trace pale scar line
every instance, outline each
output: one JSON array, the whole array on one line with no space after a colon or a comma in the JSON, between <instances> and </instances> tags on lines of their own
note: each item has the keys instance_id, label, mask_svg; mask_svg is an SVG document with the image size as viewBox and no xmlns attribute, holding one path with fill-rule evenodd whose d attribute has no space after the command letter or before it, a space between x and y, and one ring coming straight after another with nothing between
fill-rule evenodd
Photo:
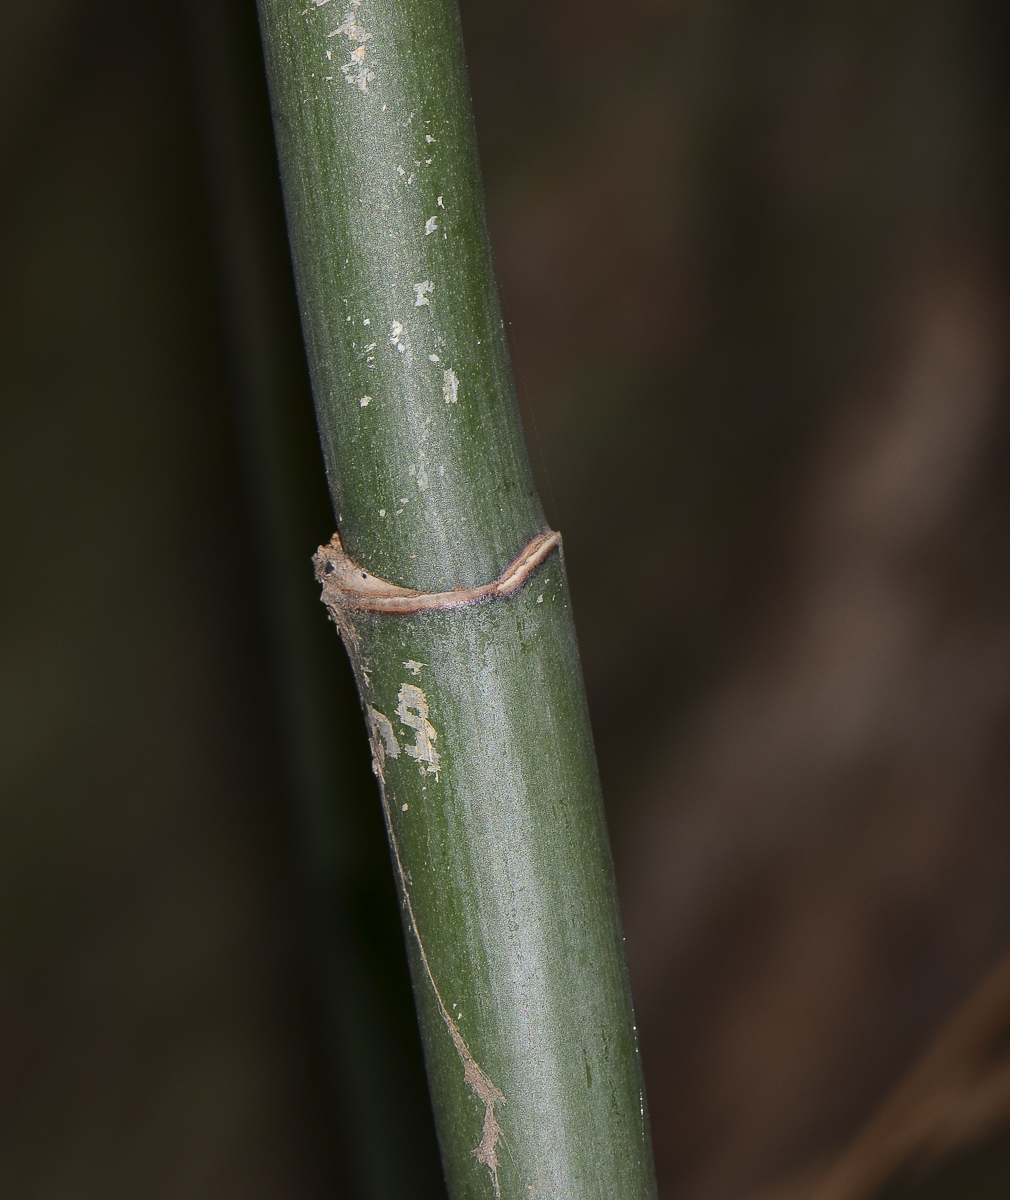
<instances>
[{"instance_id":1,"label":"pale scar line","mask_svg":"<svg viewBox=\"0 0 1010 1200\"><path fill-rule=\"evenodd\" d=\"M435 980L417 924L385 788L384 762L387 749L391 748L387 735L396 749L392 757L397 757L400 749L387 718L368 705L372 737L373 758L380 787L380 793L387 833L393 853L399 885L409 920L409 926L417 945L420 958L440 1012L464 1071L464 1081L484 1107L484 1115L481 1140L472 1152L476 1160L487 1168L491 1176L496 1200L500 1200L499 1171L497 1145L503 1134L495 1113L495 1106L506 1103L506 1098L476 1062L454 1019L450 1014Z\"/></svg>"}]
</instances>

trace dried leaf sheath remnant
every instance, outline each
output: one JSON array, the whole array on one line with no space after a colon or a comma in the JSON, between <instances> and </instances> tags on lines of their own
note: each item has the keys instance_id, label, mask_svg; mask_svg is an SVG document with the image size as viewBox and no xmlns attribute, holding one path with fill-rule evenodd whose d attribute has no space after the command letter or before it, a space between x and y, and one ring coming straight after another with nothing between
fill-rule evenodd
<instances>
[{"instance_id":1,"label":"dried leaf sheath remnant","mask_svg":"<svg viewBox=\"0 0 1010 1200\"><path fill-rule=\"evenodd\" d=\"M389 722L382 714L369 707L368 711L374 771L378 779L385 823L395 862L397 875L410 930L417 944L419 955L442 1017L464 1070L464 1080L475 1096L485 1106L481 1140L473 1152L474 1156L490 1173L496 1197L500 1197L498 1170L497 1144L502 1132L495 1113L496 1106L505 1103L505 1097L479 1066L446 1006L435 980L417 924L386 792L384 770L386 754L390 752L390 738L395 751L392 756L397 757L400 751Z\"/></svg>"},{"instance_id":2,"label":"dried leaf sheath remnant","mask_svg":"<svg viewBox=\"0 0 1010 1200\"><path fill-rule=\"evenodd\" d=\"M534 537L494 582L472 588L433 593L422 592L392 584L369 574L344 551L339 535L335 533L329 544L319 548L313 559L317 579L323 587L322 599L334 620L340 625L337 613L346 608L362 611L408 614L426 611L450 609L495 597L505 597L517 591L529 577L561 544L561 534L553 531Z\"/></svg>"}]
</instances>

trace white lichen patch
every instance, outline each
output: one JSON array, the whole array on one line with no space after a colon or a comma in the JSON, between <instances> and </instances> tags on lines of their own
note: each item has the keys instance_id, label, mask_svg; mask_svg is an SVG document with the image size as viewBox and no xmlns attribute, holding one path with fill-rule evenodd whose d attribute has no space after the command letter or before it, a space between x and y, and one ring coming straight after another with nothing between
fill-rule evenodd
<instances>
[{"instance_id":1,"label":"white lichen patch","mask_svg":"<svg viewBox=\"0 0 1010 1200\"><path fill-rule=\"evenodd\" d=\"M410 475L415 478L419 490L423 491L427 490L428 484L428 478L426 468L423 460L424 456L422 451L418 464L411 464L408 469Z\"/></svg>"},{"instance_id":2,"label":"white lichen patch","mask_svg":"<svg viewBox=\"0 0 1010 1200\"><path fill-rule=\"evenodd\" d=\"M396 348L399 353L403 354L408 365L412 362L412 353L409 338L402 322L395 320L391 322L389 339L392 346Z\"/></svg>"},{"instance_id":3,"label":"white lichen patch","mask_svg":"<svg viewBox=\"0 0 1010 1200\"><path fill-rule=\"evenodd\" d=\"M426 221L424 233L427 236L433 233L438 229L437 216L433 215Z\"/></svg>"},{"instance_id":4,"label":"white lichen patch","mask_svg":"<svg viewBox=\"0 0 1010 1200\"><path fill-rule=\"evenodd\" d=\"M369 83L373 82L376 77L374 72L365 62L367 54L365 43L372 40L374 35L362 28L357 19L356 8L360 7L360 0L352 0L352 8L343 14L342 23L326 36L330 38L344 36L356 47L351 52L348 62L339 68L347 83L358 88L363 92L367 92Z\"/></svg>"},{"instance_id":5,"label":"white lichen patch","mask_svg":"<svg viewBox=\"0 0 1010 1200\"><path fill-rule=\"evenodd\" d=\"M430 144L436 142L436 140L431 134L426 134L425 137L426 142Z\"/></svg>"},{"instance_id":6,"label":"white lichen patch","mask_svg":"<svg viewBox=\"0 0 1010 1200\"><path fill-rule=\"evenodd\" d=\"M413 284L413 289L415 293L414 307L429 306L429 301L428 296L434 293L435 286L434 282L427 280Z\"/></svg>"},{"instance_id":7,"label":"white lichen patch","mask_svg":"<svg viewBox=\"0 0 1010 1200\"><path fill-rule=\"evenodd\" d=\"M369 84L376 79L375 73L364 65L364 61L366 54L366 49L362 46L352 52L348 63L342 65L340 69L347 82L353 86L357 86L362 92L366 92Z\"/></svg>"},{"instance_id":8,"label":"white lichen patch","mask_svg":"<svg viewBox=\"0 0 1010 1200\"><path fill-rule=\"evenodd\" d=\"M459 379L454 370L450 368L443 372L443 395L447 404L455 404L458 400Z\"/></svg>"},{"instance_id":9,"label":"white lichen patch","mask_svg":"<svg viewBox=\"0 0 1010 1200\"><path fill-rule=\"evenodd\" d=\"M373 34L364 30L358 23L354 9L360 7L360 3L355 4L352 0L352 9L344 13L342 23L327 36L331 38L343 35L347 36L350 41L363 44L373 39Z\"/></svg>"},{"instance_id":10,"label":"white lichen patch","mask_svg":"<svg viewBox=\"0 0 1010 1200\"><path fill-rule=\"evenodd\" d=\"M437 199L437 205L445 210L445 206L443 202L443 196L439 196Z\"/></svg>"},{"instance_id":11,"label":"white lichen patch","mask_svg":"<svg viewBox=\"0 0 1010 1200\"><path fill-rule=\"evenodd\" d=\"M440 362L440 357L436 354L429 354L428 358L432 363L436 363Z\"/></svg>"},{"instance_id":12,"label":"white lichen patch","mask_svg":"<svg viewBox=\"0 0 1010 1200\"><path fill-rule=\"evenodd\" d=\"M420 675L424 664L415 660L410 659L403 662L404 668L411 672L415 677Z\"/></svg>"},{"instance_id":13,"label":"white lichen patch","mask_svg":"<svg viewBox=\"0 0 1010 1200\"><path fill-rule=\"evenodd\" d=\"M386 757L397 759L401 749L389 719L383 714L369 705L366 710L371 734L370 738L373 760L373 766L377 775L382 779Z\"/></svg>"},{"instance_id":14,"label":"white lichen patch","mask_svg":"<svg viewBox=\"0 0 1010 1200\"><path fill-rule=\"evenodd\" d=\"M368 395L361 397L359 403L361 408L367 407L371 402L372 398Z\"/></svg>"},{"instance_id":15,"label":"white lichen patch","mask_svg":"<svg viewBox=\"0 0 1010 1200\"><path fill-rule=\"evenodd\" d=\"M413 744L404 746L405 753L417 762L421 774L434 774L438 780L440 757L434 745L438 735L429 718L429 707L425 693L418 686L404 682L400 688L396 713L402 725L415 731L415 740Z\"/></svg>"}]
</instances>

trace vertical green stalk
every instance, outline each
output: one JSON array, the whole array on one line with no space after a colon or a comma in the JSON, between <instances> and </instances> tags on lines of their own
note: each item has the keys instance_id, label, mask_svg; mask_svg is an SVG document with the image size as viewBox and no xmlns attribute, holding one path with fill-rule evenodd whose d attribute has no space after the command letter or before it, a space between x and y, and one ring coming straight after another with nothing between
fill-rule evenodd
<instances>
[{"instance_id":1,"label":"vertical green stalk","mask_svg":"<svg viewBox=\"0 0 1010 1200\"><path fill-rule=\"evenodd\" d=\"M259 0L308 360L340 537L316 556L325 599L349 650L365 710L398 884L431 1092L449 1190L453 1197L645 1198L655 1193L640 1068L599 789L559 541L546 528L523 442L491 265L457 14L450 0L323 0Z\"/></svg>"},{"instance_id":2,"label":"vertical green stalk","mask_svg":"<svg viewBox=\"0 0 1010 1200\"><path fill-rule=\"evenodd\" d=\"M230 347L237 428L247 477L264 619L303 894L303 922L310 937L336 1104L327 1113L326 1142L335 1149L327 1161L358 1195L374 1200L434 1200L444 1193L407 982L395 956L400 932L386 903L388 863L373 813L362 806L375 793L354 721L357 705L353 682L317 602L317 590L305 567L305 540L329 534L332 518L322 475L279 191L255 9L244 0L189 0L189 16L208 192Z\"/></svg>"}]
</instances>

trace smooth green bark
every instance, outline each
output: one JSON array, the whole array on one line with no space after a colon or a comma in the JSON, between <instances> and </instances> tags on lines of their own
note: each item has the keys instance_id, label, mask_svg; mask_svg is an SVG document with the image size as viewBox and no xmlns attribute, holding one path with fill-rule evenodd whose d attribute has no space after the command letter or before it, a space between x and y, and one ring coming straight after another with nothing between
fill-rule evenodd
<instances>
[{"instance_id":1,"label":"smooth green bark","mask_svg":"<svg viewBox=\"0 0 1010 1200\"><path fill-rule=\"evenodd\" d=\"M478 585L496 577L531 535L545 527L516 413L502 322L491 270L472 124L455 8L442 0L368 0L344 12L337 1L262 0L261 11L304 328L330 485L347 551L384 579L425 590Z\"/></svg>"},{"instance_id":2,"label":"smooth green bark","mask_svg":"<svg viewBox=\"0 0 1010 1200\"><path fill-rule=\"evenodd\" d=\"M316 587L305 568L305 540L328 535L332 520L322 472L281 207L255 9L244 0L191 0L190 13L208 188L232 363L235 411L249 494L262 604L296 845L323 1023L331 1051L331 1076L335 1101L326 1143L337 1147L327 1162L356 1195L375 1200L445 1200L405 969L393 961L400 932L386 902L388 865L374 813L362 808L375 794L356 718L358 705L352 680L318 604Z\"/></svg>"},{"instance_id":3,"label":"smooth green bark","mask_svg":"<svg viewBox=\"0 0 1010 1200\"><path fill-rule=\"evenodd\" d=\"M516 593L423 614L377 613L334 602L366 711L398 880L430 1085L450 1195L461 1197L639 1199L655 1195L640 1067L595 763L561 554L555 550ZM343 546L366 573L428 593L488 584L544 526L520 428L491 266L457 17L447 0L367 0L338 9L336 0L261 0L260 8L294 258L320 429Z\"/></svg>"}]
</instances>

